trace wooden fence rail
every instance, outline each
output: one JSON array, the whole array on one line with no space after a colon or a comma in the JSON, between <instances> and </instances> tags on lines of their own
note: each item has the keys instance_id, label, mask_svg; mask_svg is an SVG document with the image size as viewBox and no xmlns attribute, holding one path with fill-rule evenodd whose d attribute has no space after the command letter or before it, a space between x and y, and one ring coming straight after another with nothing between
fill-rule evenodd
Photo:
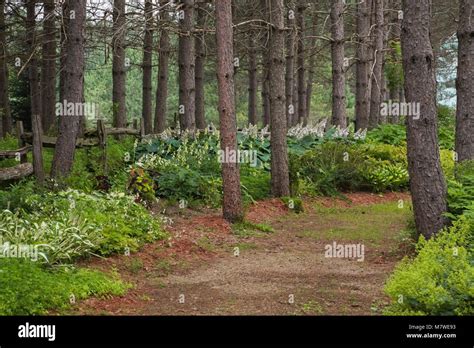
<instances>
[{"instance_id":1,"label":"wooden fence rail","mask_svg":"<svg viewBox=\"0 0 474 348\"><path fill-rule=\"evenodd\" d=\"M21 163L15 167L5 168L0 168L0 181L21 179L32 174L39 176L41 182L44 175L41 161L35 161L34 170L32 164L27 162L27 155L31 150L33 153L33 157L41 158L42 148L55 148L57 141L57 137L51 137L42 135L41 129L33 129L33 132L24 132L22 121L17 121L17 127L16 127L19 146L20 148L16 150L12 150L0 151L0 160L5 159L15 158ZM107 173L107 157L106 152L108 136L114 136L129 135L139 137L141 140L145 135L143 123L138 124L134 121L134 128L106 128L103 120L97 120L97 129L85 131L83 137L76 139L76 148L98 147L102 150L101 163L105 173ZM40 123L35 122L36 126Z\"/></svg>"}]
</instances>

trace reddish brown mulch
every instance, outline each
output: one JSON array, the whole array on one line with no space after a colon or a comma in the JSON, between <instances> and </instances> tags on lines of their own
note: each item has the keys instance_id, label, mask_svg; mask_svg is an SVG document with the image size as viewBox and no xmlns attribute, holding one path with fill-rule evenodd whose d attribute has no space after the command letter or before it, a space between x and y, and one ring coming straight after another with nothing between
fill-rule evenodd
<instances>
[{"instance_id":1,"label":"reddish brown mulch","mask_svg":"<svg viewBox=\"0 0 474 348\"><path fill-rule=\"evenodd\" d=\"M287 214L289 211L288 207L283 203L281 199L274 198L268 200L256 202L256 203L251 205L249 209L246 213L245 219L251 222L255 223L259 223Z\"/></svg>"}]
</instances>

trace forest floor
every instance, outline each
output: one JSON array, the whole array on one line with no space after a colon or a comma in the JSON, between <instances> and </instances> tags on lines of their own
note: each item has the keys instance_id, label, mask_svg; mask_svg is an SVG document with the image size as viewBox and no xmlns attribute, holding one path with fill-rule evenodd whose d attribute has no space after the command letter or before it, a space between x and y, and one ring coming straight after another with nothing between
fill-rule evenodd
<instances>
[{"instance_id":1,"label":"forest floor","mask_svg":"<svg viewBox=\"0 0 474 348\"><path fill-rule=\"evenodd\" d=\"M230 225L220 217L220 211L181 209L166 212L174 221L167 228L171 239L145 246L140 252L127 256L117 256L89 261L87 266L104 270L117 270L123 279L135 285L125 296L105 299L91 298L77 305L70 314L113 315L364 315L379 314L388 301L383 292L384 284L397 263L412 250L408 231L412 214L409 194L396 193L378 195L363 193L346 194L347 199L321 198L305 201L305 212L297 214L290 210L278 199L257 202L249 207L246 216L247 221L265 225L259 229L250 224ZM325 246L334 242L341 244L364 244L365 256L363 262L353 258L325 258Z\"/></svg>"}]
</instances>

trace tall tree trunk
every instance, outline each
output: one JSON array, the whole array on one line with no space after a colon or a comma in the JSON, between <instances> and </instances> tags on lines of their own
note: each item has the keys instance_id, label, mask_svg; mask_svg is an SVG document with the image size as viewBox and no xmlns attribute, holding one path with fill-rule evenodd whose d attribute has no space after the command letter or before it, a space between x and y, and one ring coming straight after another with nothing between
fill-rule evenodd
<instances>
[{"instance_id":1,"label":"tall tree trunk","mask_svg":"<svg viewBox=\"0 0 474 348\"><path fill-rule=\"evenodd\" d=\"M379 124L380 118L380 108L382 97L382 92L383 88L382 83L382 78L384 38L384 0L374 0L375 18L374 41L374 58L371 88L370 109L369 124L369 128L373 129Z\"/></svg>"},{"instance_id":2,"label":"tall tree trunk","mask_svg":"<svg viewBox=\"0 0 474 348\"><path fill-rule=\"evenodd\" d=\"M296 15L295 0L290 0L288 8L287 24L288 28L286 42L286 75L285 79L286 99L286 111L287 125L290 127L293 123L293 117L296 116L296 111L293 104L294 85L295 83L294 79L295 73L295 41L297 33L296 26Z\"/></svg>"},{"instance_id":3,"label":"tall tree trunk","mask_svg":"<svg viewBox=\"0 0 474 348\"><path fill-rule=\"evenodd\" d=\"M313 24L311 33L310 48L311 56L310 54L308 65L308 75L306 91L306 109L305 107L306 113L305 117L308 123L309 122L310 116L313 87L315 71L315 66L316 54L313 52L316 52L316 46L317 24L317 15L313 13Z\"/></svg>"},{"instance_id":4,"label":"tall tree trunk","mask_svg":"<svg viewBox=\"0 0 474 348\"><path fill-rule=\"evenodd\" d=\"M255 125L258 123L257 116L257 102L258 84L257 53L255 45L255 41L253 36L255 32L249 32L249 67L248 76L249 82L248 93L249 91L248 100L248 118L249 124Z\"/></svg>"},{"instance_id":5,"label":"tall tree trunk","mask_svg":"<svg viewBox=\"0 0 474 348\"><path fill-rule=\"evenodd\" d=\"M195 92L195 111L196 127L199 129L206 129L205 110L205 91L204 87L205 67L206 50L205 39L206 35L205 31L206 21L206 16L205 3L198 3L197 10L197 27L202 30L202 34L196 35L195 42L196 55L195 68L195 85L196 83Z\"/></svg>"},{"instance_id":6,"label":"tall tree trunk","mask_svg":"<svg viewBox=\"0 0 474 348\"><path fill-rule=\"evenodd\" d=\"M179 90L180 126L181 130L189 130L193 131L195 128L195 48L193 35L194 33L194 10L195 0L182 0L182 17L180 21L179 54L178 61L179 59Z\"/></svg>"},{"instance_id":7,"label":"tall tree trunk","mask_svg":"<svg viewBox=\"0 0 474 348\"><path fill-rule=\"evenodd\" d=\"M269 78L270 72L268 67L269 65L268 59L264 58L263 57L264 65L262 71L262 98L263 106L262 110L263 110L262 122L264 127L268 125L270 125L271 120L270 115L270 101L269 94L270 96L269 85Z\"/></svg>"},{"instance_id":8,"label":"tall tree trunk","mask_svg":"<svg viewBox=\"0 0 474 348\"><path fill-rule=\"evenodd\" d=\"M38 61L36 53L36 47L38 43L36 31L36 0L28 0L26 4L27 9L26 26L27 39L26 39L27 47L31 50L27 53L30 57L28 64L28 76L30 88L31 115L39 115L41 120L41 114L42 110L41 103L41 95L38 66Z\"/></svg>"},{"instance_id":9,"label":"tall tree trunk","mask_svg":"<svg viewBox=\"0 0 474 348\"><path fill-rule=\"evenodd\" d=\"M383 26L383 42L382 57L381 62L382 60L381 75L381 92L379 106L380 111L380 105L385 102L389 99L388 92L388 81L384 72L386 67L385 53L388 49L388 44L390 32L389 28L390 24L387 17L383 11L382 13L384 17ZM379 124L386 124L388 121L388 116L382 115L384 114L379 113ZM385 8L388 0L384 0L383 5L384 10Z\"/></svg>"},{"instance_id":10,"label":"tall tree trunk","mask_svg":"<svg viewBox=\"0 0 474 348\"><path fill-rule=\"evenodd\" d=\"M60 73L59 80L60 78L59 85L59 99L61 103L65 100L64 98L66 82L65 82L67 77L66 72L66 59L67 55L66 46L68 38L67 37L69 18L69 0L65 0L62 4L61 32L60 35ZM55 119L56 122L55 129L57 129L57 120Z\"/></svg>"},{"instance_id":11,"label":"tall tree trunk","mask_svg":"<svg viewBox=\"0 0 474 348\"><path fill-rule=\"evenodd\" d=\"M344 21L343 16L345 0L333 0L331 6L331 12L330 16L331 20L331 27L332 39L331 43L332 61L333 96L332 97L332 124L336 126L347 127L346 110L345 83L345 74L344 61L345 57L344 36Z\"/></svg>"},{"instance_id":12,"label":"tall tree trunk","mask_svg":"<svg viewBox=\"0 0 474 348\"><path fill-rule=\"evenodd\" d=\"M220 0L215 3L216 15L217 66L219 105L220 131L221 149L224 153L237 152L237 126L236 122L234 90L233 39L232 12L231 0ZM222 163L223 193L223 215L226 220L233 223L242 220L243 216L243 212L240 187L240 179L239 166L236 160L236 163Z\"/></svg>"},{"instance_id":13,"label":"tall tree trunk","mask_svg":"<svg viewBox=\"0 0 474 348\"><path fill-rule=\"evenodd\" d=\"M262 122L264 127L270 124L270 111L269 86L270 68L269 70L270 63L269 58L268 35L269 31L267 25L264 30L264 34L262 37L262 64L263 65L262 72L262 97L263 109ZM260 0L260 5L262 13L264 13L263 19L268 21L268 16L267 14L269 7L267 4L267 0Z\"/></svg>"},{"instance_id":14,"label":"tall tree trunk","mask_svg":"<svg viewBox=\"0 0 474 348\"><path fill-rule=\"evenodd\" d=\"M125 51L125 39L126 25L125 10L126 12L125 0L114 0L113 17L113 59L113 114L114 126L119 128L127 126L126 101L126 82Z\"/></svg>"},{"instance_id":15,"label":"tall tree trunk","mask_svg":"<svg viewBox=\"0 0 474 348\"><path fill-rule=\"evenodd\" d=\"M284 4L283 0L271 0L271 23L270 56L272 73L270 76L270 99L271 121L271 180L272 194L277 197L290 196L287 145L287 129L285 93L285 34L284 11Z\"/></svg>"},{"instance_id":16,"label":"tall tree trunk","mask_svg":"<svg viewBox=\"0 0 474 348\"><path fill-rule=\"evenodd\" d=\"M401 0L392 0L391 4L393 11L391 18L391 28L390 33L389 46L400 42L401 28L401 21L398 17L398 10L401 10ZM389 99L393 101L401 102L401 96L403 88L399 84L394 81L389 81ZM390 54L392 62L395 63L399 58L395 48L390 47ZM391 115L390 122L394 124L400 124L400 115Z\"/></svg>"},{"instance_id":17,"label":"tall tree trunk","mask_svg":"<svg viewBox=\"0 0 474 348\"><path fill-rule=\"evenodd\" d=\"M293 90L292 103L294 107L295 113L292 118L292 126L296 126L300 121L299 112L299 96L298 79L298 75L299 71L297 67L295 69L294 79L293 77L294 83Z\"/></svg>"},{"instance_id":18,"label":"tall tree trunk","mask_svg":"<svg viewBox=\"0 0 474 348\"><path fill-rule=\"evenodd\" d=\"M8 55L6 38L5 31L6 28L5 23L5 0L0 0L0 138L5 135L11 132L12 125L10 106L8 90L9 86L8 79L8 70L7 59Z\"/></svg>"},{"instance_id":19,"label":"tall tree trunk","mask_svg":"<svg viewBox=\"0 0 474 348\"><path fill-rule=\"evenodd\" d=\"M367 129L369 125L369 62L370 58L368 44L369 46L370 22L370 13L372 0L365 0L367 1L358 2L357 7L357 48L356 79L356 104L355 108L356 130L363 129Z\"/></svg>"},{"instance_id":20,"label":"tall tree trunk","mask_svg":"<svg viewBox=\"0 0 474 348\"><path fill-rule=\"evenodd\" d=\"M144 125L145 134L151 134L153 131L152 106L152 68L153 46L153 7L152 0L146 0L144 9L145 13L145 28L143 52L143 81L142 104L142 117Z\"/></svg>"},{"instance_id":21,"label":"tall tree trunk","mask_svg":"<svg viewBox=\"0 0 474 348\"><path fill-rule=\"evenodd\" d=\"M75 0L70 2L69 6L69 10L74 11L74 20L70 20L67 29L67 38L65 50L68 54L65 58L65 73L67 77L65 81L64 92L64 99L71 103L82 103L84 98L83 92L84 74L84 36L86 12L86 0ZM52 177L65 177L69 175L73 165L77 135L79 131L80 121L84 114L73 115L75 116L60 117L59 134L56 145L52 167Z\"/></svg>"},{"instance_id":22,"label":"tall tree trunk","mask_svg":"<svg viewBox=\"0 0 474 348\"><path fill-rule=\"evenodd\" d=\"M307 1L303 0L299 0L298 4L297 13L297 23L299 35L298 39L297 60L297 67L298 71L297 75L298 95L298 122L305 124L307 123L306 114L306 78L305 55L305 42L304 44L305 36L305 12L307 5Z\"/></svg>"},{"instance_id":23,"label":"tall tree trunk","mask_svg":"<svg viewBox=\"0 0 474 348\"><path fill-rule=\"evenodd\" d=\"M474 160L474 58L474 4L472 0L460 0L460 16L459 27L457 36L459 45L458 52L458 68L456 84L457 92L457 110L456 141L456 150L459 161Z\"/></svg>"},{"instance_id":24,"label":"tall tree trunk","mask_svg":"<svg viewBox=\"0 0 474 348\"><path fill-rule=\"evenodd\" d=\"M446 220L443 216L447 209L446 198L446 185L440 162L440 158L437 131L437 112L436 97L435 60L430 40L431 0L403 0L404 17L402 32L403 63L405 75L405 95L408 103L420 103L420 112L419 117L407 116L407 134L408 166L416 227L418 232L428 238L439 231L444 227Z\"/></svg>"},{"instance_id":25,"label":"tall tree trunk","mask_svg":"<svg viewBox=\"0 0 474 348\"><path fill-rule=\"evenodd\" d=\"M166 127L166 118L167 110L169 63L170 47L170 41L167 27L163 27L160 31L159 54L158 80L156 93L155 122L154 129L155 133L162 133ZM168 0L160 0L160 11L159 13L161 25L164 26L168 25L169 17L165 6L168 2Z\"/></svg>"},{"instance_id":26,"label":"tall tree trunk","mask_svg":"<svg viewBox=\"0 0 474 348\"><path fill-rule=\"evenodd\" d=\"M48 132L50 128L54 123L55 119L56 91L56 41L55 8L55 0L44 0L44 23L43 27L42 68L41 84L42 96L42 127L44 132Z\"/></svg>"}]
</instances>

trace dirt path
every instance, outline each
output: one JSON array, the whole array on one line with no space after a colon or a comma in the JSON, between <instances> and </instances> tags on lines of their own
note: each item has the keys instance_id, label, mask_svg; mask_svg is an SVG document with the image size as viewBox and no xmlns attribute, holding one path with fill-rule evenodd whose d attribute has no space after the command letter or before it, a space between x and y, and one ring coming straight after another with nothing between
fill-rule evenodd
<instances>
[{"instance_id":1,"label":"dirt path","mask_svg":"<svg viewBox=\"0 0 474 348\"><path fill-rule=\"evenodd\" d=\"M402 194L388 194L383 196L364 194L348 195L352 203L331 199L322 199L305 204L305 213L297 214L290 211L278 200L261 202L251 208L247 216L250 221L267 224L260 229L267 230L270 225L274 232L263 232L253 226L242 226L232 234L231 227L216 215L186 212L181 216L176 216L169 230L173 237L168 241L148 246L136 255L116 257L95 263L94 267L118 269L123 278L135 284L135 288L122 298L104 299L90 299L81 304L75 313L100 314L167 315L324 315L364 315L377 314L388 301L383 294L383 285L396 264L408 251L401 247L400 231L404 230L410 215L409 205L405 203L401 209L399 201L408 202L409 196ZM364 246L364 258L360 262L355 258L325 257L326 246L335 243L344 245L352 244Z\"/></svg>"}]
</instances>

